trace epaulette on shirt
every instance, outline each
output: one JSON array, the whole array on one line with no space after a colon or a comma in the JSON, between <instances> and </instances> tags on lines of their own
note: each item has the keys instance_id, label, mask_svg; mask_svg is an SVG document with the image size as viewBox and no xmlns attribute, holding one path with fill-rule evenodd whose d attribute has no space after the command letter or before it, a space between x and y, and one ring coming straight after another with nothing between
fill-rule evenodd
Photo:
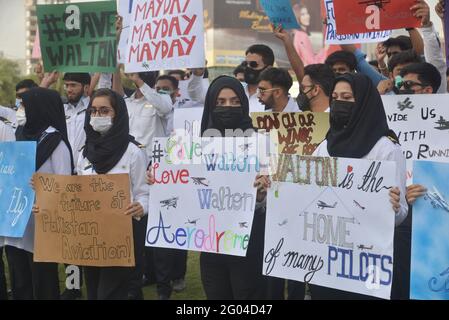
<instances>
[{"instance_id":1,"label":"epaulette on shirt","mask_svg":"<svg viewBox=\"0 0 449 320\"><path fill-rule=\"evenodd\" d=\"M394 138L390 136L387 136L389 140L393 142L395 144L399 144L399 141L398 141Z\"/></svg>"},{"instance_id":2,"label":"epaulette on shirt","mask_svg":"<svg viewBox=\"0 0 449 320\"><path fill-rule=\"evenodd\" d=\"M12 125L12 122L5 118L4 117L0 117L0 121L8 125Z\"/></svg>"}]
</instances>

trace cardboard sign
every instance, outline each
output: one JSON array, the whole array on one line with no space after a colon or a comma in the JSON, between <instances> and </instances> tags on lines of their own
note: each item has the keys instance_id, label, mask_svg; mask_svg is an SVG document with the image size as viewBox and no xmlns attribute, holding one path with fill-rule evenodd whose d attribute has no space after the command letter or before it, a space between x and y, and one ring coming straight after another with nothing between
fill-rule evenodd
<instances>
[{"instance_id":1,"label":"cardboard sign","mask_svg":"<svg viewBox=\"0 0 449 320\"><path fill-rule=\"evenodd\" d=\"M30 186L30 181L35 171L36 155L36 142L0 142L0 236L19 238L23 236L30 217L31 211L34 201L34 192Z\"/></svg>"},{"instance_id":2,"label":"cardboard sign","mask_svg":"<svg viewBox=\"0 0 449 320\"><path fill-rule=\"evenodd\" d=\"M394 215L389 196L389 188L395 183L396 163L353 159L318 158L295 155L281 155L278 173L273 179L272 186L268 192L263 274L276 277L294 280L386 299L390 298L393 270L393 255Z\"/></svg>"},{"instance_id":3,"label":"cardboard sign","mask_svg":"<svg viewBox=\"0 0 449 320\"><path fill-rule=\"evenodd\" d=\"M425 196L417 199L416 203L413 205L412 238L412 250L410 295L410 299L431 300L449 300L449 224L449 187L447 183L447 178L449 175L449 164L445 164L426 161L414 161L414 182L427 188L427 192Z\"/></svg>"},{"instance_id":4,"label":"cardboard sign","mask_svg":"<svg viewBox=\"0 0 449 320\"><path fill-rule=\"evenodd\" d=\"M413 12L409 10L417 2L414 0L403 0L399 1L385 0L334 0L334 6L337 30L337 34L342 35L352 33L363 33L398 29L420 27L421 25L420 20L413 16Z\"/></svg>"},{"instance_id":5,"label":"cardboard sign","mask_svg":"<svg viewBox=\"0 0 449 320\"><path fill-rule=\"evenodd\" d=\"M50 72L54 70L65 72L94 72L111 73L115 72L117 61L117 45L115 23L117 12L116 1L102 1L98 2L76 3L56 5L37 5L37 13L42 57L45 71Z\"/></svg>"},{"instance_id":6,"label":"cardboard sign","mask_svg":"<svg viewBox=\"0 0 449 320\"><path fill-rule=\"evenodd\" d=\"M202 1L181 0L177 1L158 1L134 0L131 16L131 26L125 63L126 72L137 72L193 68L201 68L205 66L203 11Z\"/></svg>"},{"instance_id":7,"label":"cardboard sign","mask_svg":"<svg viewBox=\"0 0 449 320\"><path fill-rule=\"evenodd\" d=\"M78 176L62 176L43 174L36 174L34 178L36 191L36 204L41 211L35 217L35 242L34 261L41 262L54 262L86 266L110 267L115 266L130 267L135 265L132 220L131 216L124 216L125 209L130 203L130 193L129 178L128 174L112 175Z\"/></svg>"},{"instance_id":8,"label":"cardboard sign","mask_svg":"<svg viewBox=\"0 0 449 320\"><path fill-rule=\"evenodd\" d=\"M358 33L354 30L350 30L347 34L342 34L337 30L336 21L336 14L334 10L334 0L323 0L326 17L327 24L325 32L325 43L330 45L333 44L342 44L363 43L382 42L387 40L392 34L392 30L376 31L369 32L363 33Z\"/></svg>"},{"instance_id":9,"label":"cardboard sign","mask_svg":"<svg viewBox=\"0 0 449 320\"><path fill-rule=\"evenodd\" d=\"M289 29L299 29L300 27L298 23L297 19L292 9L291 2L290 0L261 0L260 3L271 22L275 25L282 25L284 29L288 30Z\"/></svg>"},{"instance_id":10,"label":"cardboard sign","mask_svg":"<svg viewBox=\"0 0 449 320\"><path fill-rule=\"evenodd\" d=\"M384 95L382 98L389 126L397 135L402 149L407 160L407 183L411 184L413 180L413 160L423 160L441 162L449 162L449 147L448 143L449 123L449 110L447 107L447 101L449 94L430 94L428 95Z\"/></svg>"},{"instance_id":11,"label":"cardboard sign","mask_svg":"<svg viewBox=\"0 0 449 320\"><path fill-rule=\"evenodd\" d=\"M324 139L329 129L329 113L276 113L263 112L259 113L251 113L254 127L266 131L277 130L278 153L287 154L312 155L315 150Z\"/></svg>"}]
</instances>

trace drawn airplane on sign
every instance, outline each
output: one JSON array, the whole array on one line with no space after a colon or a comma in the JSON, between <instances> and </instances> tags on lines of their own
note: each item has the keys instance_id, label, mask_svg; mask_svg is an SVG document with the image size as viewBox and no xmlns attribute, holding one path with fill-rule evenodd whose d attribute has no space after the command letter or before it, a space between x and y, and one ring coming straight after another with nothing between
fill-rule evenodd
<instances>
[{"instance_id":1,"label":"drawn airplane on sign","mask_svg":"<svg viewBox=\"0 0 449 320\"><path fill-rule=\"evenodd\" d=\"M364 207L355 200L353 201L356 206L363 210L367 209Z\"/></svg>"},{"instance_id":2,"label":"drawn airplane on sign","mask_svg":"<svg viewBox=\"0 0 449 320\"><path fill-rule=\"evenodd\" d=\"M373 245L372 245L369 247L362 244L361 244L357 246L357 248L363 251L364 250L371 250L373 249Z\"/></svg>"},{"instance_id":3,"label":"drawn airplane on sign","mask_svg":"<svg viewBox=\"0 0 449 320\"><path fill-rule=\"evenodd\" d=\"M239 224L240 228L248 228L247 223L249 222L240 222Z\"/></svg>"},{"instance_id":4,"label":"drawn airplane on sign","mask_svg":"<svg viewBox=\"0 0 449 320\"><path fill-rule=\"evenodd\" d=\"M385 5L390 3L392 1L390 0L368 0L366 1L360 1L359 4L362 5L368 5L366 6L374 5L378 7L379 9L383 9L385 12Z\"/></svg>"},{"instance_id":5,"label":"drawn airplane on sign","mask_svg":"<svg viewBox=\"0 0 449 320\"><path fill-rule=\"evenodd\" d=\"M277 224L281 227L287 224L288 223L288 219L283 220L281 223L279 223Z\"/></svg>"},{"instance_id":6,"label":"drawn airplane on sign","mask_svg":"<svg viewBox=\"0 0 449 320\"><path fill-rule=\"evenodd\" d=\"M330 205L320 200L319 200L317 204L318 209L322 209L323 210L325 208L335 208L337 204L337 202L336 202L332 205Z\"/></svg>"},{"instance_id":7,"label":"drawn airplane on sign","mask_svg":"<svg viewBox=\"0 0 449 320\"><path fill-rule=\"evenodd\" d=\"M205 179L207 178L195 177L191 177L191 178L193 181L195 185L201 185L209 187L207 186L209 186L209 182Z\"/></svg>"},{"instance_id":8,"label":"drawn airplane on sign","mask_svg":"<svg viewBox=\"0 0 449 320\"><path fill-rule=\"evenodd\" d=\"M188 221L184 224L188 224L195 225L196 227L197 222L201 219L198 219L200 218L192 220L188 219Z\"/></svg>"},{"instance_id":9,"label":"drawn airplane on sign","mask_svg":"<svg viewBox=\"0 0 449 320\"><path fill-rule=\"evenodd\" d=\"M446 211L447 212L449 212L449 205L442 195L440 193L436 187L434 186L432 191L428 191L425 196L424 198L425 200L429 200L434 209L439 208L440 208Z\"/></svg>"},{"instance_id":10,"label":"drawn airplane on sign","mask_svg":"<svg viewBox=\"0 0 449 320\"><path fill-rule=\"evenodd\" d=\"M442 115L441 117L440 115L440 119L435 123L439 125L438 127L435 127L435 129L442 130L449 130L449 121L445 120Z\"/></svg>"},{"instance_id":11,"label":"drawn airplane on sign","mask_svg":"<svg viewBox=\"0 0 449 320\"><path fill-rule=\"evenodd\" d=\"M167 210L171 207L175 208L177 207L177 203L179 199L178 197L174 197L169 199L161 201L159 202L162 204L162 208L166 207L167 209Z\"/></svg>"},{"instance_id":12,"label":"drawn airplane on sign","mask_svg":"<svg viewBox=\"0 0 449 320\"><path fill-rule=\"evenodd\" d=\"M398 108L400 111L404 111L406 109L414 109L415 106L413 105L411 100L410 97L408 97L402 102L398 102Z\"/></svg>"}]
</instances>

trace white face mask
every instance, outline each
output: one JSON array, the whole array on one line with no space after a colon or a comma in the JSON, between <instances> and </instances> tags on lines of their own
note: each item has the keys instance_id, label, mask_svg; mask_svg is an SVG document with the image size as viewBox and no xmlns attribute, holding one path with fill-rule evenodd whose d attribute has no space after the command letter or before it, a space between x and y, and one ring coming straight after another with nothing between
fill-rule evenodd
<instances>
[{"instance_id":1,"label":"white face mask","mask_svg":"<svg viewBox=\"0 0 449 320\"><path fill-rule=\"evenodd\" d=\"M27 120L26 117L25 111L23 107L19 107L17 111L16 112L16 121L18 126L23 126L25 125Z\"/></svg>"},{"instance_id":2,"label":"white face mask","mask_svg":"<svg viewBox=\"0 0 449 320\"><path fill-rule=\"evenodd\" d=\"M113 125L112 121L112 117L91 117L90 124L92 126L93 130L101 134L105 134L106 133L111 129Z\"/></svg>"}]
</instances>

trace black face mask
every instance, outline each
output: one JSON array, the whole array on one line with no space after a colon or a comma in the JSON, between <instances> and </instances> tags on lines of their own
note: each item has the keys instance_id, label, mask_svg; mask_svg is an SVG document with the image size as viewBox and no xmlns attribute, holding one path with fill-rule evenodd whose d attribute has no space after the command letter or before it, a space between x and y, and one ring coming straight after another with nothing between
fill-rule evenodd
<instances>
[{"instance_id":1,"label":"black face mask","mask_svg":"<svg viewBox=\"0 0 449 320\"><path fill-rule=\"evenodd\" d=\"M265 69L266 68L259 70L255 70L249 67L246 67L245 70L244 74L245 82L250 85L254 85L258 83L258 80L260 75Z\"/></svg>"},{"instance_id":2,"label":"black face mask","mask_svg":"<svg viewBox=\"0 0 449 320\"><path fill-rule=\"evenodd\" d=\"M333 100L331 104L330 111L330 116L331 126L338 130L344 128L349 122L352 114L352 110L355 108L355 102L351 102L338 100Z\"/></svg>"},{"instance_id":3,"label":"black face mask","mask_svg":"<svg viewBox=\"0 0 449 320\"><path fill-rule=\"evenodd\" d=\"M212 119L214 123L218 128L223 129L237 129L242 121L243 115L243 108L239 107L216 106L212 113Z\"/></svg>"}]
</instances>

